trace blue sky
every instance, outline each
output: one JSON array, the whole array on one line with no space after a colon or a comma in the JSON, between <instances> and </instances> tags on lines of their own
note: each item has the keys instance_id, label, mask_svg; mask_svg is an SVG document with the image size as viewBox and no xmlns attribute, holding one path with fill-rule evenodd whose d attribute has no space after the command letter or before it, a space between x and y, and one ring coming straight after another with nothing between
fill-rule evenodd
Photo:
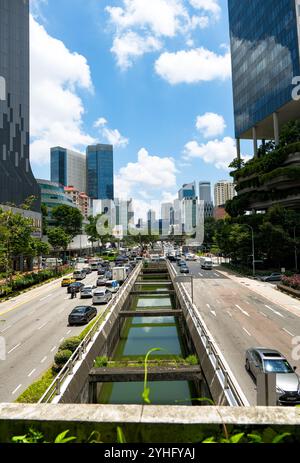
<instances>
[{"instance_id":1,"label":"blue sky","mask_svg":"<svg viewBox=\"0 0 300 463\"><path fill-rule=\"evenodd\" d=\"M55 145L61 145L84 152L86 144L98 142L114 142L114 160L116 191L119 196L132 196L141 202L152 199L171 199L182 184L195 180L210 180L212 184L221 179L229 178L226 167L235 154L227 4L225 0L32 0L31 39L31 131L32 139L31 154L33 171L38 178L49 178L49 147Z\"/></svg>"}]
</instances>

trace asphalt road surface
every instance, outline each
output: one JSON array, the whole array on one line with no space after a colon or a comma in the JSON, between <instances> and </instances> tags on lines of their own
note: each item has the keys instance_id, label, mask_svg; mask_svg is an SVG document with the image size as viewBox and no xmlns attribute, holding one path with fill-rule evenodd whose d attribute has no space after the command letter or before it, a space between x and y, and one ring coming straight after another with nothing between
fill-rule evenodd
<instances>
[{"instance_id":1,"label":"asphalt road surface","mask_svg":"<svg viewBox=\"0 0 300 463\"><path fill-rule=\"evenodd\" d=\"M0 337L4 338L6 347L6 360L0 360L0 402L12 402L35 380L46 370L51 366L59 345L64 339L77 335L83 330L85 326L68 326L68 315L76 305L92 305L92 299L80 299L78 293L76 299L71 300L66 287L61 288L60 281L53 282L37 288L9 301L0 304ZM96 284L97 272L93 272L81 281L85 284ZM105 310L105 305L96 305L98 312Z\"/></svg>"},{"instance_id":2,"label":"asphalt road surface","mask_svg":"<svg viewBox=\"0 0 300 463\"><path fill-rule=\"evenodd\" d=\"M292 366L297 366L297 371L300 375L300 361L292 360L292 351L294 347L292 343L293 338L300 335L300 319L295 312L284 308L280 305L275 304L251 290L222 275L215 267L211 270L201 270L199 262L188 262L191 274L195 275L193 292L195 303L208 328L230 366L232 371L249 401L250 405L256 405L256 393L255 384L252 378L245 370L245 352L249 347L258 346L277 349L289 360ZM192 288L190 283L185 283L188 290ZM179 272L179 267L174 263L174 268Z\"/></svg>"}]
</instances>

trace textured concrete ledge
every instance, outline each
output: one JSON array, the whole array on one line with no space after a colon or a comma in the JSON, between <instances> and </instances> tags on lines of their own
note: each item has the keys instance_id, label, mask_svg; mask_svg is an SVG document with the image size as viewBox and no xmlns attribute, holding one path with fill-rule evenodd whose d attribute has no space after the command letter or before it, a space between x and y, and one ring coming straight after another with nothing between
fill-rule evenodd
<instances>
[{"instance_id":1,"label":"textured concrete ledge","mask_svg":"<svg viewBox=\"0 0 300 463\"><path fill-rule=\"evenodd\" d=\"M78 404L29 404L5 403L0 405L0 422L14 420L74 422L105 423L126 423L179 424L219 424L254 425L300 425L300 408L296 407L244 407L210 406L188 406L118 405Z\"/></svg>"},{"instance_id":2,"label":"textured concrete ledge","mask_svg":"<svg viewBox=\"0 0 300 463\"><path fill-rule=\"evenodd\" d=\"M0 443L11 442L12 436L25 434L32 428L41 432L47 441L53 441L57 435L65 430L69 430L69 435L78 437L76 442L88 442L89 437L93 431L98 432L103 443L117 443L117 427L120 426L128 443L142 442L149 443L177 443L200 442L205 438L222 434L224 424L228 425L229 430L237 429L247 434L256 430L261 431L271 426L276 433L288 432L292 434L294 442L300 442L300 410L295 407L254 407L174 406L129 405L43 404L0 404Z\"/></svg>"}]
</instances>

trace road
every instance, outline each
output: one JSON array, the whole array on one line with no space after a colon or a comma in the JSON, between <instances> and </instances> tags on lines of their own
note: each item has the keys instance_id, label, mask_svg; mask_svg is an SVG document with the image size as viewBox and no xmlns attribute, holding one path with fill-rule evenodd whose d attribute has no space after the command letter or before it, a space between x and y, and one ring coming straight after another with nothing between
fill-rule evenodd
<instances>
[{"instance_id":1,"label":"road","mask_svg":"<svg viewBox=\"0 0 300 463\"><path fill-rule=\"evenodd\" d=\"M195 275L193 291L195 303L208 328L230 366L232 371L242 388L251 405L256 405L256 394L255 385L252 378L246 371L244 367L245 352L249 347L258 346L273 348L277 349L288 358L292 366L296 365L300 373L300 361L292 360L292 352L293 346L292 341L294 337L300 335L300 319L295 310L290 310L272 302L244 286L221 274L215 267L211 270L201 270L199 262L189 262L190 274ZM187 289L191 291L191 283L185 283ZM174 269L179 270L177 265L173 264Z\"/></svg>"},{"instance_id":2,"label":"road","mask_svg":"<svg viewBox=\"0 0 300 463\"><path fill-rule=\"evenodd\" d=\"M0 336L5 339L6 349L6 359L0 362L0 402L12 402L35 380L46 370L51 366L59 345L64 339L77 335L85 328L81 326L68 327L68 315L76 305L83 304L91 305L91 299L79 299L78 294L76 299L71 300L66 288L60 286L61 279L30 291L19 296L13 300L7 301L0 304ZM97 272L93 272L81 281L86 284L96 284ZM104 310L105 306L97 306L99 311Z\"/></svg>"}]
</instances>

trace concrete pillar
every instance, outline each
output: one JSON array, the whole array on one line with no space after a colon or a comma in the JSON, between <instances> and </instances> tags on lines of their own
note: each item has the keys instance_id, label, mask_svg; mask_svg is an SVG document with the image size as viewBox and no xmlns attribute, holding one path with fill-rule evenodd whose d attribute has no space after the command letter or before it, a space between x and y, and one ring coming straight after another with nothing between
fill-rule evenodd
<instances>
[{"instance_id":1,"label":"concrete pillar","mask_svg":"<svg viewBox=\"0 0 300 463\"><path fill-rule=\"evenodd\" d=\"M253 138L254 155L254 157L257 157L258 151L258 147L257 134L257 130L255 125L252 130Z\"/></svg>"},{"instance_id":2,"label":"concrete pillar","mask_svg":"<svg viewBox=\"0 0 300 463\"><path fill-rule=\"evenodd\" d=\"M240 144L240 139L238 138L237 137L236 142L237 154L237 158L240 162L241 159L241 155Z\"/></svg>"},{"instance_id":3,"label":"concrete pillar","mask_svg":"<svg viewBox=\"0 0 300 463\"><path fill-rule=\"evenodd\" d=\"M278 114L279 113L275 112L273 114L274 135L275 145L277 146L279 143L279 123Z\"/></svg>"}]
</instances>

